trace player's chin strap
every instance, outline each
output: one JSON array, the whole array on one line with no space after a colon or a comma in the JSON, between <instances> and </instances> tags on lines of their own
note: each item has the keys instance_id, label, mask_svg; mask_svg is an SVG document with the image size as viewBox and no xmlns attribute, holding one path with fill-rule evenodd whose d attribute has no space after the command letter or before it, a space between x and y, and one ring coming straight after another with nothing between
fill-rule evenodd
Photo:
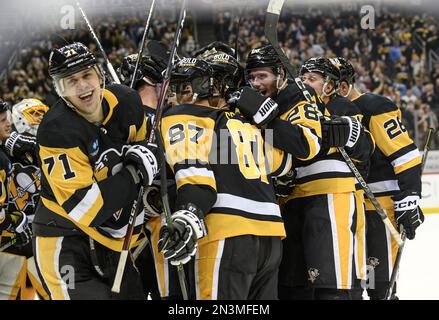
<instances>
[{"instance_id":1,"label":"player's chin strap","mask_svg":"<svg viewBox=\"0 0 439 320\"><path fill-rule=\"evenodd\" d=\"M353 88L353 84L349 84L349 88L347 94L346 95L342 95L341 93L341 97L342 96L345 98L347 98L351 92Z\"/></svg>"}]
</instances>

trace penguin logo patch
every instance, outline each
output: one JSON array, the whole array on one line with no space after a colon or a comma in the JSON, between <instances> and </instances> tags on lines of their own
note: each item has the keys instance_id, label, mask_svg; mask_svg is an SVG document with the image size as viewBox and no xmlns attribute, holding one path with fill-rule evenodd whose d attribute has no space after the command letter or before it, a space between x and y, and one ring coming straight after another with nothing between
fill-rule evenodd
<instances>
[{"instance_id":1,"label":"penguin logo patch","mask_svg":"<svg viewBox=\"0 0 439 320\"><path fill-rule=\"evenodd\" d=\"M317 278L320 274L319 275L319 270L315 268L310 268L308 271L308 280L312 282L310 283L314 283Z\"/></svg>"}]
</instances>

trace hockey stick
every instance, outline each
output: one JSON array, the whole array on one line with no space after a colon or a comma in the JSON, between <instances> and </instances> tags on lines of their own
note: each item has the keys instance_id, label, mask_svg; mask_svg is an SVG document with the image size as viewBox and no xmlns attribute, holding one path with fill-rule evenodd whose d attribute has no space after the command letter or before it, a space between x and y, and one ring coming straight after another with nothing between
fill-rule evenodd
<instances>
[{"instance_id":1,"label":"hockey stick","mask_svg":"<svg viewBox=\"0 0 439 320\"><path fill-rule=\"evenodd\" d=\"M403 242L401 246L399 246L394 266L392 272L389 285L387 289L386 294L384 300L391 300L392 295L394 287L399 270L400 263L402 255L406 240L406 234L402 225L401 227L401 237ZM421 175L423 171L426 163L426 162L432 139L431 139L435 131L433 128L429 128L426 142L424 147L421 165Z\"/></svg>"},{"instance_id":2,"label":"hockey stick","mask_svg":"<svg viewBox=\"0 0 439 320\"><path fill-rule=\"evenodd\" d=\"M147 236L145 236L145 237L141 242L139 245L134 251L132 255L133 256L133 260L136 261L136 260L140 254L146 247L149 243Z\"/></svg>"},{"instance_id":3,"label":"hockey stick","mask_svg":"<svg viewBox=\"0 0 439 320\"><path fill-rule=\"evenodd\" d=\"M16 240L16 237L13 237L9 242L5 244L1 247L0 248L0 252L2 252L10 247L15 244Z\"/></svg>"},{"instance_id":4,"label":"hockey stick","mask_svg":"<svg viewBox=\"0 0 439 320\"><path fill-rule=\"evenodd\" d=\"M158 99L154 124L147 141L151 144L155 139L158 143L159 153L161 157L161 187L162 201L167 224L170 224L170 214L169 203L167 193L166 166L164 155L164 150L160 136L158 133L158 125L161 118L166 92L169 86L171 73L174 59L181 35L186 15L186 0L183 0L180 12L180 14L167 66L164 76ZM120 292L120 286L129 250L132 234L134 229L135 217L144 194L144 186L141 186L139 192L137 200L134 203L131 211L126 235L124 241L119 261L113 286L111 290L116 293ZM179 279L184 299L187 300L188 296L185 283L185 277L183 267L183 265L177 266Z\"/></svg>"},{"instance_id":5,"label":"hockey stick","mask_svg":"<svg viewBox=\"0 0 439 320\"><path fill-rule=\"evenodd\" d=\"M295 76L296 74L294 68L282 50L279 45L277 34L277 26L281 10L285 0L270 0L267 9L265 21L264 32L266 37L276 52L280 59L282 64L293 79L309 104L311 104L318 114L321 114L308 91L300 78ZM344 159L346 163L360 184L366 195L370 200L376 209L377 212L393 237L398 244L398 246L402 246L402 241L398 232L392 224L386 213L378 202L365 181L343 147L339 147L338 150Z\"/></svg>"},{"instance_id":6,"label":"hockey stick","mask_svg":"<svg viewBox=\"0 0 439 320\"><path fill-rule=\"evenodd\" d=\"M119 84L121 83L118 77L103 48L87 17L85 13L81 7L78 1L76 1L76 4L88 28L98 47L105 61L105 63L109 72L115 83Z\"/></svg>"},{"instance_id":7,"label":"hockey stick","mask_svg":"<svg viewBox=\"0 0 439 320\"><path fill-rule=\"evenodd\" d=\"M132 77L130 85L131 88L135 87L134 86L136 76L140 61L143 53L147 35L149 30L150 22L152 14L155 4L155 0L152 0L152 1L147 20L143 34L139 49L139 53L138 54L137 59Z\"/></svg>"}]
</instances>

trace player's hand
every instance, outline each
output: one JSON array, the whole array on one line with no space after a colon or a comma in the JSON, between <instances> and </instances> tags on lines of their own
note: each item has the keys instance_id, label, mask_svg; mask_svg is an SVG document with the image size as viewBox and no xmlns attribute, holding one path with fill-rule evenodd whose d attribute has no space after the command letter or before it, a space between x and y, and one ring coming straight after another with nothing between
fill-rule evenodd
<instances>
[{"instance_id":1,"label":"player's hand","mask_svg":"<svg viewBox=\"0 0 439 320\"><path fill-rule=\"evenodd\" d=\"M124 163L132 175L136 184L139 183L146 187L152 184L154 178L158 172L158 163L156 158L157 150L157 146L150 144L146 146L138 144L131 147L127 151L124 159Z\"/></svg>"},{"instance_id":2,"label":"player's hand","mask_svg":"<svg viewBox=\"0 0 439 320\"><path fill-rule=\"evenodd\" d=\"M15 233L15 241L14 245L19 247L23 246L27 244L31 241L32 237L32 232L29 226L27 217L24 213L17 211L13 211L10 215L12 223L8 230Z\"/></svg>"},{"instance_id":3,"label":"player's hand","mask_svg":"<svg viewBox=\"0 0 439 320\"><path fill-rule=\"evenodd\" d=\"M399 194L393 197L394 203L394 214L398 229L399 231L402 224L406 233L407 238L411 240L415 238L416 233L416 229L424 222L424 216L420 207L419 208L419 204L420 196L415 192L411 192L407 191Z\"/></svg>"},{"instance_id":4,"label":"player's hand","mask_svg":"<svg viewBox=\"0 0 439 320\"><path fill-rule=\"evenodd\" d=\"M325 119L322 124L322 141L324 146L331 147L345 147L351 148L355 146L359 139L361 131L361 123L353 117L346 117L348 116L339 117L335 116L330 119Z\"/></svg>"},{"instance_id":5,"label":"player's hand","mask_svg":"<svg viewBox=\"0 0 439 320\"><path fill-rule=\"evenodd\" d=\"M9 156L17 158L22 161L28 164L32 164L36 154L36 137L28 135L20 134L15 131L13 131L5 143L5 148Z\"/></svg>"}]
</instances>

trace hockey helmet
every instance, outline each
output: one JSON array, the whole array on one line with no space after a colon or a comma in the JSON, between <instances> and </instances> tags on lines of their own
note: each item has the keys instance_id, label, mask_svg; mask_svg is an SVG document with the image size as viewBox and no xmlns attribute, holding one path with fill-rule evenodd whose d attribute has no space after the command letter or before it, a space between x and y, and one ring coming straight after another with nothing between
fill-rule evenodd
<instances>
[{"instance_id":1,"label":"hockey helmet","mask_svg":"<svg viewBox=\"0 0 439 320\"><path fill-rule=\"evenodd\" d=\"M328 58L322 57L315 57L307 60L302 66L300 70L300 75L302 76L308 72L316 72L322 74L322 76L328 80L332 80L338 83L340 76L340 71L336 65Z\"/></svg>"},{"instance_id":2,"label":"hockey helmet","mask_svg":"<svg viewBox=\"0 0 439 320\"><path fill-rule=\"evenodd\" d=\"M335 64L338 65L340 72L340 81L345 81L349 84L351 84L355 83L355 70L351 62L342 57L338 57L338 58L331 59L332 62L333 60Z\"/></svg>"},{"instance_id":3,"label":"hockey helmet","mask_svg":"<svg viewBox=\"0 0 439 320\"><path fill-rule=\"evenodd\" d=\"M226 53L222 52L217 52L209 55L204 58L205 62L206 60L212 68L214 81L214 84L220 93L221 96L225 96L238 89L243 81L244 77L243 69L236 59L232 56Z\"/></svg>"},{"instance_id":4,"label":"hockey helmet","mask_svg":"<svg viewBox=\"0 0 439 320\"><path fill-rule=\"evenodd\" d=\"M2 100L0 100L0 113L4 112L8 110L8 104Z\"/></svg>"},{"instance_id":5,"label":"hockey helmet","mask_svg":"<svg viewBox=\"0 0 439 320\"><path fill-rule=\"evenodd\" d=\"M235 50L231 48L231 47L224 43L219 41L214 41L205 46L198 50L194 53L194 56L197 57L203 58L210 55L214 53L220 52L225 53L231 56L235 56Z\"/></svg>"},{"instance_id":6,"label":"hockey helmet","mask_svg":"<svg viewBox=\"0 0 439 320\"><path fill-rule=\"evenodd\" d=\"M213 81L213 71L211 66L207 62L200 59L194 58L182 58L173 68L171 76L171 82L173 85L177 85L174 91L179 94L180 87L179 84L186 83L191 83L194 96L197 98L205 98L209 97L212 93Z\"/></svg>"},{"instance_id":7,"label":"hockey helmet","mask_svg":"<svg viewBox=\"0 0 439 320\"><path fill-rule=\"evenodd\" d=\"M280 74L282 68L282 64L280 59L278 55L274 49L271 45L265 45L258 48L252 49L248 55L247 59L246 68L247 74L251 69L267 67L270 67L276 75Z\"/></svg>"},{"instance_id":8,"label":"hockey helmet","mask_svg":"<svg viewBox=\"0 0 439 320\"><path fill-rule=\"evenodd\" d=\"M58 49L53 49L49 57L49 75L53 78L56 91L60 97L65 97L72 95L78 95L78 92L73 93L68 91L63 80L67 77L89 68L94 68L99 76L102 88L104 85L104 75L102 67L94 55L89 50L86 46L81 43L77 42L62 47Z\"/></svg>"},{"instance_id":9,"label":"hockey helmet","mask_svg":"<svg viewBox=\"0 0 439 320\"><path fill-rule=\"evenodd\" d=\"M16 130L20 133L28 133L36 137L38 127L41 122L42 118L49 109L44 103L37 99L25 99L20 102L16 104L12 107L12 121Z\"/></svg>"}]
</instances>

